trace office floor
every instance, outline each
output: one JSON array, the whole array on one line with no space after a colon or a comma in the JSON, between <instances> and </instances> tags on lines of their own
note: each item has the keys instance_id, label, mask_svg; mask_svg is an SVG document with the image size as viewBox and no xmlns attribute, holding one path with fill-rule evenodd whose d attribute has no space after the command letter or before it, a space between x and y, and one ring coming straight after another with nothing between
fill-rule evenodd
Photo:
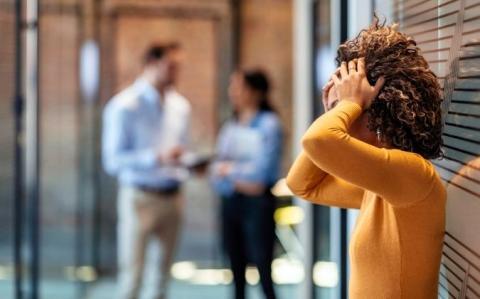
<instances>
[{"instance_id":1,"label":"office floor","mask_svg":"<svg viewBox=\"0 0 480 299\"><path fill-rule=\"evenodd\" d=\"M80 288L72 283L57 281L44 281L42 284L41 299L77 299L81 291L83 294L82 299L114 299L115 289L115 281L112 279L105 279L90 285L82 291ZM178 281L173 281L170 290L169 299L227 299L231 298L232 285L217 285L213 286L199 285L193 285ZM295 294L297 287L296 285L283 285L276 288L279 299L295 298ZM13 299L12 287L11 282L5 281L0 281L0 299ZM248 286L248 299L263 299L260 285Z\"/></svg>"},{"instance_id":2,"label":"office floor","mask_svg":"<svg viewBox=\"0 0 480 299\"><path fill-rule=\"evenodd\" d=\"M197 285L193 285L178 281L174 281L170 290L169 298L174 299L226 299L231 298L231 291L233 290L233 286L229 285L219 285L213 286ZM94 288L87 298L90 299L111 299L111 292L114 287L113 281L107 281L98 284L96 288ZM297 287L293 285L283 285L276 288L279 299L295 298L294 293ZM260 285L248 287L248 299L259 299L263 298Z\"/></svg>"}]
</instances>

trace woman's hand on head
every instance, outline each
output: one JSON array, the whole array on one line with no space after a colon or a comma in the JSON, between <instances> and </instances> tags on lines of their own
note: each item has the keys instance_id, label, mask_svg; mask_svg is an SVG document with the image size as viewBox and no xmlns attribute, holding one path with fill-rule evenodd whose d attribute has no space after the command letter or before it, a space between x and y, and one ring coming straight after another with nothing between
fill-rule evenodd
<instances>
[{"instance_id":1,"label":"woman's hand on head","mask_svg":"<svg viewBox=\"0 0 480 299\"><path fill-rule=\"evenodd\" d=\"M338 100L338 99L335 100L331 103L329 103L329 94L331 90L331 89L334 85L334 83L332 79L331 79L323 86L322 91L322 102L324 110L324 112L328 112L327 111L332 109ZM340 74L340 68L337 68L334 73L335 74Z\"/></svg>"},{"instance_id":2,"label":"woman's hand on head","mask_svg":"<svg viewBox=\"0 0 480 299\"><path fill-rule=\"evenodd\" d=\"M326 85L322 88L322 102L324 110L324 112L328 111L330 109L328 103L328 95L330 90L333 85L333 81L331 80L329 80Z\"/></svg>"},{"instance_id":3,"label":"woman's hand on head","mask_svg":"<svg viewBox=\"0 0 480 299\"><path fill-rule=\"evenodd\" d=\"M374 86L371 86L368 81L365 70L365 63L364 58L351 60L347 63L343 61L340 67L340 77L336 71L332 76L332 80L336 90L339 100L348 100L359 104L364 109L368 108L373 100L377 96L385 81L383 77L379 78Z\"/></svg>"}]
</instances>

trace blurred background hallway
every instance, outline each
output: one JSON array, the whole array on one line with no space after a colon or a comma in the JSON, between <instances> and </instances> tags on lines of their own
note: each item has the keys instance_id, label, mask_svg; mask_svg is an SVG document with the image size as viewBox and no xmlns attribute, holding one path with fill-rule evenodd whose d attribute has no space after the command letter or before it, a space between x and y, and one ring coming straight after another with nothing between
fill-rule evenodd
<instances>
[{"instance_id":1,"label":"blurred background hallway","mask_svg":"<svg viewBox=\"0 0 480 299\"><path fill-rule=\"evenodd\" d=\"M334 61L337 46L371 23L374 9L389 22L399 22L400 28L415 37L442 84L446 101L445 159L435 163L449 189L450 202L445 255L439 298L480 298L480 246L478 213L480 209L480 169L475 161L480 153L480 1L476 0L371 0L16 0L0 0L0 299L113 299L117 269L116 237L117 209L117 183L103 171L101 160L102 109L111 97L132 83L141 70L141 55L152 42L179 42L184 50L184 60L177 87L192 105L191 144L198 152L205 155L213 154L220 127L233 112L228 97L230 74L237 69L259 67L268 73L273 83L272 101L279 113L285 135L281 174L283 178L299 148L300 137L312 120L322 113L321 88L336 67ZM358 212L313 205L292 196L281 179L272 191L277 198L275 214L275 243L272 275L279 298L347 298L348 265L347 246ZM176 257L171 271L173 279L169 294L172 299L230 299L233 277L221 248L219 209L220 199L214 194L207 176L193 175L184 183L185 213ZM248 267L246 274L250 299L262 298L257 268Z\"/></svg>"}]
</instances>

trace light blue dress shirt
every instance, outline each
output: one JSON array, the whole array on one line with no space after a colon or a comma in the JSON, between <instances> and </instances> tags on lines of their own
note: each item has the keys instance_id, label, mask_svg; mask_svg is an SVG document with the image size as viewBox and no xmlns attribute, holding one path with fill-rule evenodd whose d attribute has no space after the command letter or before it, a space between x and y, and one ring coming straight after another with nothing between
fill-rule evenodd
<instances>
[{"instance_id":1,"label":"light blue dress shirt","mask_svg":"<svg viewBox=\"0 0 480 299\"><path fill-rule=\"evenodd\" d=\"M157 157L161 153L167 153L172 147L180 145L185 146L188 138L188 126L190 119L190 106L187 100L173 90L166 92L163 100L160 99L160 95L154 87L145 80L138 79L135 83L111 99L104 109L103 122L103 135L102 152L104 168L109 175L117 176L120 184L126 185L159 188L169 188L177 186L185 176L185 170L173 165L159 164Z\"/></svg>"},{"instance_id":2,"label":"light blue dress shirt","mask_svg":"<svg viewBox=\"0 0 480 299\"><path fill-rule=\"evenodd\" d=\"M249 124L244 125L233 119L225 123L222 128L219 135L216 148L217 154L216 162L225 161L233 162L234 166L231 174L225 177L217 176L215 168L218 163L214 163L212 171L211 179L213 187L218 194L225 197L232 195L235 191L234 186L234 182L238 180L248 182L257 183L261 183L268 187L273 186L278 179L280 174L283 136L281 124L279 119L275 113L264 111L259 111Z\"/></svg>"}]
</instances>

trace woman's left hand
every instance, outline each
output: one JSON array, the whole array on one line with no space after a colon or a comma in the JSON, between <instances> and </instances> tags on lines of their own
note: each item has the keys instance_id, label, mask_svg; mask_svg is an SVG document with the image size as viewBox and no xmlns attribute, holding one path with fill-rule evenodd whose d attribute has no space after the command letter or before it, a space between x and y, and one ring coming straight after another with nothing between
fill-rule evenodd
<instances>
[{"instance_id":1,"label":"woman's left hand","mask_svg":"<svg viewBox=\"0 0 480 299\"><path fill-rule=\"evenodd\" d=\"M348 100L359 104L364 109L368 108L375 97L377 96L385 81L383 77L379 78L374 86L370 85L367 79L365 69L365 62L364 58L348 61L348 69L346 62L342 62L340 69L340 79L336 72L332 76L332 80L336 88L338 98L341 100Z\"/></svg>"}]
</instances>

